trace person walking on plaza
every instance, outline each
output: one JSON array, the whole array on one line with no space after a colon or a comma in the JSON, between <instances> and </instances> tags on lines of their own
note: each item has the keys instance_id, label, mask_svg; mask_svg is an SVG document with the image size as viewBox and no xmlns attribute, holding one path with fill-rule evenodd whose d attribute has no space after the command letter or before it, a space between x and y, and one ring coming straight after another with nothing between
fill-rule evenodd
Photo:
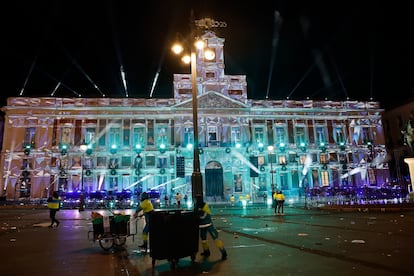
<instances>
[{"instance_id":1,"label":"person walking on plaza","mask_svg":"<svg viewBox=\"0 0 414 276\"><path fill-rule=\"evenodd\" d=\"M211 216L211 212L209 207L206 202L202 201L201 197L196 197L196 207L199 215L199 219L200 237L203 251L201 255L206 258L210 256L210 252L209 245L207 239L207 233L209 233L211 237L214 241L221 253L221 259L223 260L227 259L227 253L223 243L221 239L219 239L219 235L213 223Z\"/></svg>"},{"instance_id":2,"label":"person walking on plaza","mask_svg":"<svg viewBox=\"0 0 414 276\"><path fill-rule=\"evenodd\" d=\"M188 201L188 197L186 193L184 196L184 202L187 207Z\"/></svg>"},{"instance_id":3,"label":"person walking on plaza","mask_svg":"<svg viewBox=\"0 0 414 276\"><path fill-rule=\"evenodd\" d=\"M274 213L277 214L277 201L276 196L277 192L272 192L272 206L274 209Z\"/></svg>"},{"instance_id":4,"label":"person walking on plaza","mask_svg":"<svg viewBox=\"0 0 414 276\"><path fill-rule=\"evenodd\" d=\"M235 198L233 194L230 196L230 201L232 208L234 206Z\"/></svg>"},{"instance_id":5,"label":"person walking on plaza","mask_svg":"<svg viewBox=\"0 0 414 276\"><path fill-rule=\"evenodd\" d=\"M249 194L246 194L245 199L246 197L246 203L249 204L250 202L251 197L250 196Z\"/></svg>"},{"instance_id":6,"label":"person walking on plaza","mask_svg":"<svg viewBox=\"0 0 414 276\"><path fill-rule=\"evenodd\" d=\"M278 191L275 195L277 204L277 214L285 215L284 214L284 207L285 197L282 191Z\"/></svg>"},{"instance_id":7,"label":"person walking on plaza","mask_svg":"<svg viewBox=\"0 0 414 276\"><path fill-rule=\"evenodd\" d=\"M263 194L264 205L267 206L267 193L266 190Z\"/></svg>"},{"instance_id":8,"label":"person walking on plaza","mask_svg":"<svg viewBox=\"0 0 414 276\"><path fill-rule=\"evenodd\" d=\"M180 193L176 193L176 196L175 196L177 204L177 208L180 208L181 206L181 194Z\"/></svg>"},{"instance_id":9,"label":"person walking on plaza","mask_svg":"<svg viewBox=\"0 0 414 276\"><path fill-rule=\"evenodd\" d=\"M149 223L149 218L154 209L153 205L150 200L149 197L148 193L144 192L143 192L141 196L141 202L138 206L134 215L135 219L139 216L139 212L143 211L143 215L145 219L145 225L142 231L142 236L143 244L139 246L141 250L142 251L146 253L148 249L148 237L150 224Z\"/></svg>"},{"instance_id":10,"label":"person walking on plaza","mask_svg":"<svg viewBox=\"0 0 414 276\"><path fill-rule=\"evenodd\" d=\"M54 191L51 198L50 196L47 201L48 202L47 205L49 209L50 215L51 223L49 227L51 228L55 226L54 225L55 223L57 228L58 227L60 223L59 220L56 219L56 214L60 209L60 205L61 199L57 191Z\"/></svg>"}]
</instances>

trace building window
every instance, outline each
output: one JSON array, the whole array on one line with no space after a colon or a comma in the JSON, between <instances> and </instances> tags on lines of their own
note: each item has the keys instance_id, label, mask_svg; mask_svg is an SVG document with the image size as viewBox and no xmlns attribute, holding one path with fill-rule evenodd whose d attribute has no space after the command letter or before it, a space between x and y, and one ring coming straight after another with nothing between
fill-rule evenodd
<instances>
[{"instance_id":1,"label":"building window","mask_svg":"<svg viewBox=\"0 0 414 276\"><path fill-rule=\"evenodd\" d=\"M329 186L329 175L328 171L321 171L321 178L322 186Z\"/></svg>"},{"instance_id":2,"label":"building window","mask_svg":"<svg viewBox=\"0 0 414 276\"><path fill-rule=\"evenodd\" d=\"M236 89L229 89L228 92L229 95L242 95L242 90Z\"/></svg>"},{"instance_id":3,"label":"building window","mask_svg":"<svg viewBox=\"0 0 414 276\"><path fill-rule=\"evenodd\" d=\"M168 138L168 126L166 125L158 125L157 128L157 144L158 146L162 144L164 144L166 147L169 143Z\"/></svg>"},{"instance_id":4,"label":"building window","mask_svg":"<svg viewBox=\"0 0 414 276\"><path fill-rule=\"evenodd\" d=\"M131 167L131 156L122 156L121 163L121 167L128 168L126 167Z\"/></svg>"},{"instance_id":5,"label":"building window","mask_svg":"<svg viewBox=\"0 0 414 276\"><path fill-rule=\"evenodd\" d=\"M158 157L157 162L157 168L167 168L168 166L167 159L168 161L167 157L163 156L162 157Z\"/></svg>"},{"instance_id":6,"label":"building window","mask_svg":"<svg viewBox=\"0 0 414 276\"><path fill-rule=\"evenodd\" d=\"M98 143L99 143L99 146L105 146L106 144L106 121L104 120L99 120L99 131L100 135Z\"/></svg>"},{"instance_id":7,"label":"building window","mask_svg":"<svg viewBox=\"0 0 414 276\"><path fill-rule=\"evenodd\" d=\"M365 143L370 142L372 142L373 141L371 133L371 128L369 127L362 127L362 138Z\"/></svg>"},{"instance_id":8,"label":"building window","mask_svg":"<svg viewBox=\"0 0 414 276\"><path fill-rule=\"evenodd\" d=\"M71 134L72 126L64 126L62 130L61 139L61 144L69 145L73 144L71 143L72 139Z\"/></svg>"},{"instance_id":9,"label":"building window","mask_svg":"<svg viewBox=\"0 0 414 276\"><path fill-rule=\"evenodd\" d=\"M182 89L178 89L178 93L181 95L191 95L192 93L192 89L190 88L180 88Z\"/></svg>"},{"instance_id":10,"label":"building window","mask_svg":"<svg viewBox=\"0 0 414 276\"><path fill-rule=\"evenodd\" d=\"M265 143L264 138L264 128L262 127L255 127L254 130L254 141L257 143Z\"/></svg>"},{"instance_id":11,"label":"building window","mask_svg":"<svg viewBox=\"0 0 414 276\"><path fill-rule=\"evenodd\" d=\"M140 126L138 127L134 127L133 132L133 142L135 146L140 145L142 148L144 145L144 140L145 142L144 136L145 138L145 130L144 126Z\"/></svg>"},{"instance_id":12,"label":"building window","mask_svg":"<svg viewBox=\"0 0 414 276\"><path fill-rule=\"evenodd\" d=\"M156 163L155 165L155 155L150 154L146 156L146 167L152 168L155 167Z\"/></svg>"},{"instance_id":13,"label":"building window","mask_svg":"<svg viewBox=\"0 0 414 276\"><path fill-rule=\"evenodd\" d=\"M346 138L343 131L343 127L341 126L337 126L335 129L334 134L334 138L336 143L342 143L346 142Z\"/></svg>"},{"instance_id":14,"label":"building window","mask_svg":"<svg viewBox=\"0 0 414 276\"><path fill-rule=\"evenodd\" d=\"M123 146L127 147L130 146L130 129L124 129L123 132Z\"/></svg>"},{"instance_id":15,"label":"building window","mask_svg":"<svg viewBox=\"0 0 414 276\"><path fill-rule=\"evenodd\" d=\"M213 72L206 72L206 78L215 78L215 73Z\"/></svg>"},{"instance_id":16,"label":"building window","mask_svg":"<svg viewBox=\"0 0 414 276\"><path fill-rule=\"evenodd\" d=\"M327 164L328 162L328 154L320 154L320 163L323 164Z\"/></svg>"},{"instance_id":17,"label":"building window","mask_svg":"<svg viewBox=\"0 0 414 276\"><path fill-rule=\"evenodd\" d=\"M325 132L326 128L325 126L316 126L316 140L317 144L325 143L327 141Z\"/></svg>"},{"instance_id":18,"label":"building window","mask_svg":"<svg viewBox=\"0 0 414 276\"><path fill-rule=\"evenodd\" d=\"M370 168L367 170L369 182L369 185L375 186L377 184L376 182L376 178L374 169Z\"/></svg>"},{"instance_id":19,"label":"building window","mask_svg":"<svg viewBox=\"0 0 414 276\"><path fill-rule=\"evenodd\" d=\"M35 134L36 128L32 127L28 127L30 128L26 128L25 134L25 138L24 141L25 145L31 145L33 149L34 146L35 148Z\"/></svg>"},{"instance_id":20,"label":"building window","mask_svg":"<svg viewBox=\"0 0 414 276\"><path fill-rule=\"evenodd\" d=\"M95 134L96 132L94 127L87 127L85 130L85 137L84 135L85 142L87 145L92 144L95 140L96 134Z\"/></svg>"},{"instance_id":21,"label":"building window","mask_svg":"<svg viewBox=\"0 0 414 276\"><path fill-rule=\"evenodd\" d=\"M295 129L295 139L296 143L300 148L301 144L302 144L306 145L307 141L306 136L306 130L304 126L296 126Z\"/></svg>"},{"instance_id":22,"label":"building window","mask_svg":"<svg viewBox=\"0 0 414 276\"><path fill-rule=\"evenodd\" d=\"M338 156L336 152L330 152L329 155L329 162L337 163L338 161Z\"/></svg>"},{"instance_id":23,"label":"building window","mask_svg":"<svg viewBox=\"0 0 414 276\"><path fill-rule=\"evenodd\" d=\"M193 136L194 138L193 131L193 127L185 127L184 130L184 146L193 145Z\"/></svg>"},{"instance_id":24,"label":"building window","mask_svg":"<svg viewBox=\"0 0 414 276\"><path fill-rule=\"evenodd\" d=\"M286 173L281 173L280 176L280 181L281 189L283 190L287 190L289 189L288 182L288 174Z\"/></svg>"},{"instance_id":25,"label":"building window","mask_svg":"<svg viewBox=\"0 0 414 276\"><path fill-rule=\"evenodd\" d=\"M109 140L110 146L115 145L120 145L120 136L121 138L120 128L118 127L112 127L114 128L110 128L109 136Z\"/></svg>"},{"instance_id":26,"label":"building window","mask_svg":"<svg viewBox=\"0 0 414 276\"><path fill-rule=\"evenodd\" d=\"M275 143L278 144L285 143L286 145L287 139L286 130L286 126L276 126L275 129Z\"/></svg>"},{"instance_id":27,"label":"building window","mask_svg":"<svg viewBox=\"0 0 414 276\"><path fill-rule=\"evenodd\" d=\"M306 161L306 155L300 155L299 158L299 163L302 165L304 165Z\"/></svg>"},{"instance_id":28,"label":"building window","mask_svg":"<svg viewBox=\"0 0 414 276\"><path fill-rule=\"evenodd\" d=\"M155 143L154 138L154 130L153 126L151 122L148 122L147 135L147 145L152 146L154 146Z\"/></svg>"},{"instance_id":29,"label":"building window","mask_svg":"<svg viewBox=\"0 0 414 276\"><path fill-rule=\"evenodd\" d=\"M217 137L218 137L217 132L217 127L215 126L208 126L208 141L209 145L211 145L216 146L218 142Z\"/></svg>"},{"instance_id":30,"label":"building window","mask_svg":"<svg viewBox=\"0 0 414 276\"><path fill-rule=\"evenodd\" d=\"M241 132L240 127L236 126L237 127L231 127L231 141L233 146L237 144L237 143L241 143Z\"/></svg>"},{"instance_id":31,"label":"building window","mask_svg":"<svg viewBox=\"0 0 414 276\"><path fill-rule=\"evenodd\" d=\"M243 188L242 175L240 174L235 174L234 177L234 181L233 179L234 185L234 192L239 193L243 192Z\"/></svg>"}]
</instances>

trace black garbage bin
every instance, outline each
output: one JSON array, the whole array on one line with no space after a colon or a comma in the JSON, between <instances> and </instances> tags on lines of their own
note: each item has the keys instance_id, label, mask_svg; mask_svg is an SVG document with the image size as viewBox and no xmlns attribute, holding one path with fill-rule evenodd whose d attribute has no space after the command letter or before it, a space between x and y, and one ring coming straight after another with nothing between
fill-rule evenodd
<instances>
[{"instance_id":1,"label":"black garbage bin","mask_svg":"<svg viewBox=\"0 0 414 276\"><path fill-rule=\"evenodd\" d=\"M150 216L150 231L149 235L150 255L152 258L152 265L154 266L156 260L168 259L171 267L175 268L180 258L191 257L193 263L199 247L199 234L198 217L193 211L185 210L155 210Z\"/></svg>"}]
</instances>

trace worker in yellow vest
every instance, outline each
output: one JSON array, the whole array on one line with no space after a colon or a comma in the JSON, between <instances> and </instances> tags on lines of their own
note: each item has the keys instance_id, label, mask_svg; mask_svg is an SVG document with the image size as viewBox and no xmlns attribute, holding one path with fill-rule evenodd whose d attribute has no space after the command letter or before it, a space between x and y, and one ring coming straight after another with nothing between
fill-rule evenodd
<instances>
[{"instance_id":1,"label":"worker in yellow vest","mask_svg":"<svg viewBox=\"0 0 414 276\"><path fill-rule=\"evenodd\" d=\"M275 193L275 196L277 204L277 214L284 215L284 207L285 197L281 190ZM276 209L275 212L276 214Z\"/></svg>"},{"instance_id":2,"label":"worker in yellow vest","mask_svg":"<svg viewBox=\"0 0 414 276\"><path fill-rule=\"evenodd\" d=\"M230 200L231 206L234 206L235 198L233 194L230 196Z\"/></svg>"},{"instance_id":3,"label":"worker in yellow vest","mask_svg":"<svg viewBox=\"0 0 414 276\"><path fill-rule=\"evenodd\" d=\"M246 202L249 203L251 198L249 194L246 194L246 198L245 196L246 200Z\"/></svg>"},{"instance_id":4,"label":"worker in yellow vest","mask_svg":"<svg viewBox=\"0 0 414 276\"><path fill-rule=\"evenodd\" d=\"M56 219L56 214L60 209L61 198L60 197L57 191L54 191L51 197L48 198L47 203L48 208L49 208L51 223L49 227L51 228L55 226L58 227L60 223L59 220Z\"/></svg>"}]
</instances>

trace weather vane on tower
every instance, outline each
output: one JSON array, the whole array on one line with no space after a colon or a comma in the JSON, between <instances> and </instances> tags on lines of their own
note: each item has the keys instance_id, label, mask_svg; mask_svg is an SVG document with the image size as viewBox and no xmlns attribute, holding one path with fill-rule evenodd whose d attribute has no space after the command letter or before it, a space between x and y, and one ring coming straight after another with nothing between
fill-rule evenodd
<instances>
[{"instance_id":1,"label":"weather vane on tower","mask_svg":"<svg viewBox=\"0 0 414 276\"><path fill-rule=\"evenodd\" d=\"M215 28L223 28L227 27L227 23L223 21L217 21L211 18L202 18L204 19L195 20L195 25L200 28L202 28L206 30L209 30Z\"/></svg>"}]
</instances>

